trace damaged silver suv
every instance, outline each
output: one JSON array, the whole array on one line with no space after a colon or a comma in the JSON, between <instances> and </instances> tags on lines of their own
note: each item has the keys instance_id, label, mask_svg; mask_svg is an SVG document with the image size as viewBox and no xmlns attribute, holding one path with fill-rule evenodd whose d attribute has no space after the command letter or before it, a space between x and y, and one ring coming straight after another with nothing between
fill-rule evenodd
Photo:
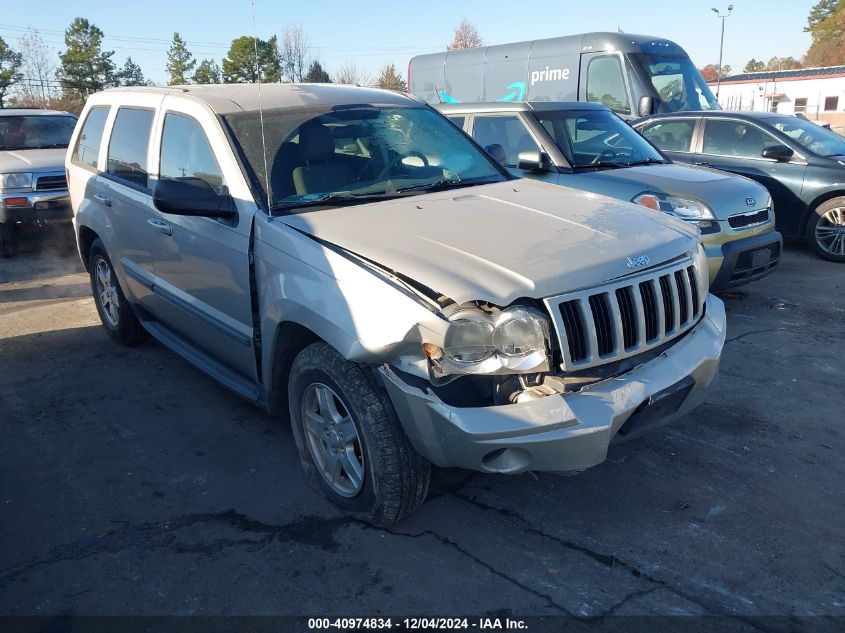
<instances>
[{"instance_id":1,"label":"damaged silver suv","mask_svg":"<svg viewBox=\"0 0 845 633\"><path fill-rule=\"evenodd\" d=\"M232 390L269 411L289 417L303 467L313 485L346 513L382 526L413 512L426 496L431 464L502 473L581 470L604 461L611 440L628 438L689 411L704 399L714 380L726 334L723 303L708 293L707 259L694 230L681 221L622 202L545 183L514 179L441 115L413 97L390 92L332 85L252 85L107 90L89 98L68 151L67 165L78 245L105 330L117 341L131 345L148 333Z\"/></svg>"}]
</instances>

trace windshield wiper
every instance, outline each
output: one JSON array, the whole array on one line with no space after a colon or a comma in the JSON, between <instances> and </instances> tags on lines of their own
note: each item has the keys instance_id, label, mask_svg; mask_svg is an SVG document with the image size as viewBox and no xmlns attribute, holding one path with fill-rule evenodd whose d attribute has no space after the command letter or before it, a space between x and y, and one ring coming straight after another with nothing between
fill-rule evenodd
<instances>
[{"instance_id":1,"label":"windshield wiper","mask_svg":"<svg viewBox=\"0 0 845 633\"><path fill-rule=\"evenodd\" d=\"M654 164L666 164L667 161L661 159L657 159L649 157L639 161L632 161L625 164L628 166L632 166Z\"/></svg>"},{"instance_id":2,"label":"windshield wiper","mask_svg":"<svg viewBox=\"0 0 845 633\"><path fill-rule=\"evenodd\" d=\"M271 211L291 209L316 206L342 206L345 204L355 204L364 203L372 201L392 199L398 196L394 193L355 194L348 192L336 192L323 194L305 199L292 200L288 202L277 204L271 207Z\"/></svg>"},{"instance_id":3,"label":"windshield wiper","mask_svg":"<svg viewBox=\"0 0 845 633\"><path fill-rule=\"evenodd\" d=\"M476 178L467 180L455 179L443 179L428 183L422 183L397 189L397 193L401 193L420 191L428 191L432 192L450 189L491 183L500 181L488 178Z\"/></svg>"}]
</instances>

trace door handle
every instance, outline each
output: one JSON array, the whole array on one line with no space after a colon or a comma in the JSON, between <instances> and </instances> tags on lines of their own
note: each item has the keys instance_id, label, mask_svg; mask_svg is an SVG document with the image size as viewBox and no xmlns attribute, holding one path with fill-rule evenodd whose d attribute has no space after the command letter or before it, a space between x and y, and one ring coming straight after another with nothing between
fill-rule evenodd
<instances>
[{"instance_id":1,"label":"door handle","mask_svg":"<svg viewBox=\"0 0 845 633\"><path fill-rule=\"evenodd\" d=\"M711 168L714 166L711 163L707 162L696 162L695 165L700 166Z\"/></svg>"},{"instance_id":2,"label":"door handle","mask_svg":"<svg viewBox=\"0 0 845 633\"><path fill-rule=\"evenodd\" d=\"M146 221L150 225L160 232L166 235L172 235L172 229L170 224L162 220L155 218L151 218Z\"/></svg>"},{"instance_id":3,"label":"door handle","mask_svg":"<svg viewBox=\"0 0 845 633\"><path fill-rule=\"evenodd\" d=\"M109 196L102 194L94 194L94 200L100 204L107 207L111 207L111 200Z\"/></svg>"}]
</instances>

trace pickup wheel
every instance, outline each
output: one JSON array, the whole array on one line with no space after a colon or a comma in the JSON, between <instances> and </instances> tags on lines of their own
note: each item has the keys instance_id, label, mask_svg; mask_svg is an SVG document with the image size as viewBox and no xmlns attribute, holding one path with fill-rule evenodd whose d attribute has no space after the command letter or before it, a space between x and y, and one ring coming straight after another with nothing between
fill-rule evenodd
<instances>
[{"instance_id":1,"label":"pickup wheel","mask_svg":"<svg viewBox=\"0 0 845 633\"><path fill-rule=\"evenodd\" d=\"M120 287L116 274L100 239L96 239L91 246L89 258L89 268L91 285L96 307L103 326L107 333L116 341L125 345L134 345L146 338L147 334L133 312Z\"/></svg>"},{"instance_id":2,"label":"pickup wheel","mask_svg":"<svg viewBox=\"0 0 845 633\"><path fill-rule=\"evenodd\" d=\"M364 367L346 360L324 342L316 342L303 349L293 362L288 388L291 425L302 465L310 484L345 513L376 526L384 526L397 522L415 510L426 498L430 477L430 463L414 450L404 432L386 392L377 382L376 377Z\"/></svg>"},{"instance_id":3,"label":"pickup wheel","mask_svg":"<svg viewBox=\"0 0 845 633\"><path fill-rule=\"evenodd\" d=\"M821 258L836 262L845 262L845 197L839 197L827 201L818 206L810 215L806 227L806 233L809 247Z\"/></svg>"},{"instance_id":4,"label":"pickup wheel","mask_svg":"<svg viewBox=\"0 0 845 633\"><path fill-rule=\"evenodd\" d=\"M17 254L17 238L15 228L13 225L4 222L0 222L0 256L5 257L12 257Z\"/></svg>"}]
</instances>

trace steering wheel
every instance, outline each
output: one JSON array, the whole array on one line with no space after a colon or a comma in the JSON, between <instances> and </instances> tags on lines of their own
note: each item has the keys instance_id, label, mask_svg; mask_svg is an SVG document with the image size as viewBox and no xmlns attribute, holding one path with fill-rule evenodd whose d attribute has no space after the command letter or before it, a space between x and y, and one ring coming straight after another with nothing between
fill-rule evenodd
<instances>
[{"instance_id":1,"label":"steering wheel","mask_svg":"<svg viewBox=\"0 0 845 633\"><path fill-rule=\"evenodd\" d=\"M610 149L606 149L597 154L593 160L591 161L591 165L595 165L602 162L606 159L615 159L619 153L615 151Z\"/></svg>"},{"instance_id":2,"label":"steering wheel","mask_svg":"<svg viewBox=\"0 0 845 633\"><path fill-rule=\"evenodd\" d=\"M428 167L429 163L425 155L415 150L413 150L403 155L398 155L395 157L381 170L376 178L377 181L382 180L398 165L405 159L411 157L416 157L420 158L425 166Z\"/></svg>"}]
</instances>

